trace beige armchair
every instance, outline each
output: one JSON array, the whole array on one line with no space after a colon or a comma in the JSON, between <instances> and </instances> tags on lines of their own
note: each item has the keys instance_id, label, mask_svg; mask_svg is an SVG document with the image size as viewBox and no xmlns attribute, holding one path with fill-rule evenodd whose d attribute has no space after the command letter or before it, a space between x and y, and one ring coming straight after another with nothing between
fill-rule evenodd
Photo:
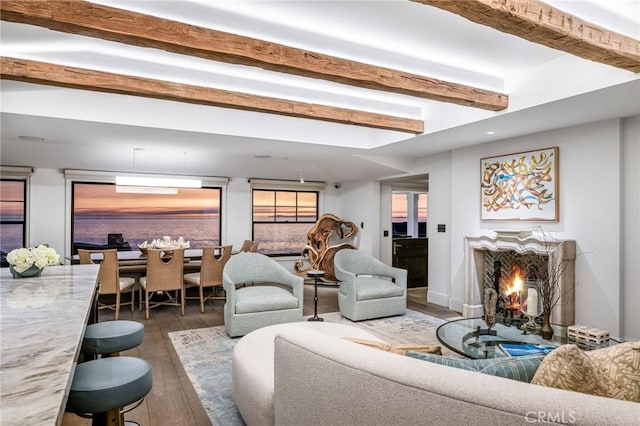
<instances>
[{"instance_id":1,"label":"beige armchair","mask_svg":"<svg viewBox=\"0 0 640 426\"><path fill-rule=\"evenodd\" d=\"M341 281L338 296L339 310L343 316L353 321L357 321L397 315L403 315L406 311L407 283L407 270L395 268L385 264L379 260L353 249L345 249L335 253L334 264L337 279Z\"/></svg>"},{"instance_id":2,"label":"beige armchair","mask_svg":"<svg viewBox=\"0 0 640 426\"><path fill-rule=\"evenodd\" d=\"M226 302L224 308L224 318L227 334L232 337L244 335L256 329L270 325L289 322L301 321L303 306L303 278L295 275L287 270L277 262L267 256L257 253L244 252L233 255L227 263L223 271L223 283L226 294ZM248 283L255 285L238 288L236 286Z\"/></svg>"}]
</instances>

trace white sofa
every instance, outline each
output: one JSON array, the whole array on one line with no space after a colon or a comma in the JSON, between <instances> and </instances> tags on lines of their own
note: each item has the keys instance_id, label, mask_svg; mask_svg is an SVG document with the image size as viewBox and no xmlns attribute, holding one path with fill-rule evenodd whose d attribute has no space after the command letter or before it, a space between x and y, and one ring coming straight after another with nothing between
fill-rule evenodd
<instances>
[{"instance_id":1,"label":"white sofa","mask_svg":"<svg viewBox=\"0 0 640 426\"><path fill-rule=\"evenodd\" d=\"M292 327L307 330L321 330L322 334L331 335L337 338L348 337L368 340L381 341L380 339L364 330L354 326L329 322L303 321L268 326L257 329L244 336L234 347L232 363L233 398L240 413L247 425L268 426L275 424L274 407L274 343L275 337L279 332Z\"/></svg>"},{"instance_id":2,"label":"white sofa","mask_svg":"<svg viewBox=\"0 0 640 426\"><path fill-rule=\"evenodd\" d=\"M440 365L363 346L320 331L301 327L288 327L277 332L275 339L273 405L276 425L476 425L529 425L533 423L598 425L640 425L640 404L545 387Z\"/></svg>"}]
</instances>

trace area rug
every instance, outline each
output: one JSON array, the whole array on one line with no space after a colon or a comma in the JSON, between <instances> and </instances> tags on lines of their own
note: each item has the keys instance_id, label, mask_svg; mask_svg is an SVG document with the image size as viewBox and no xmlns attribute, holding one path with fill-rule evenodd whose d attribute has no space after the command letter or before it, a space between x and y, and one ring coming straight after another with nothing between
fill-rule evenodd
<instances>
[{"instance_id":1,"label":"area rug","mask_svg":"<svg viewBox=\"0 0 640 426\"><path fill-rule=\"evenodd\" d=\"M232 398L231 367L231 359L234 346L240 338L231 338L227 336L224 326L170 332L169 336L184 368L213 425L218 426L232 426L244 424ZM358 322L353 322L341 316L339 312L320 314L324 321L354 325L362 328L391 344L413 343L424 345L439 345L435 333L437 327L447 321L407 309L406 315ZM451 353L443 347L443 354Z\"/></svg>"}]
</instances>

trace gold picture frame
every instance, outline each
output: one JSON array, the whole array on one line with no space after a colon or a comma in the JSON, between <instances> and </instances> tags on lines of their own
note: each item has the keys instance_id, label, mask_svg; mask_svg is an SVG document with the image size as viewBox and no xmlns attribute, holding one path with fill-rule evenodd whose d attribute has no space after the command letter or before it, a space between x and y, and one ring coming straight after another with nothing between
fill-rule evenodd
<instances>
[{"instance_id":1,"label":"gold picture frame","mask_svg":"<svg viewBox=\"0 0 640 426\"><path fill-rule=\"evenodd\" d=\"M481 177L481 220L486 221L559 221L558 162L559 147L553 147L542 149L480 159Z\"/></svg>"}]
</instances>

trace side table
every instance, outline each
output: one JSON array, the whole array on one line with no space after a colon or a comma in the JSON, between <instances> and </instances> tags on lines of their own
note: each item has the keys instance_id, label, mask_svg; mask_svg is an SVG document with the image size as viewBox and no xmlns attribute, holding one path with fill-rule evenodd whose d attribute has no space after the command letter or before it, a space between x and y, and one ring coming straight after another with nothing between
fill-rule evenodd
<instances>
[{"instance_id":1,"label":"side table","mask_svg":"<svg viewBox=\"0 0 640 426\"><path fill-rule=\"evenodd\" d=\"M314 313L313 317L308 318L308 321L324 321L323 318L318 317L317 312L317 304L318 298L317 291L318 279L324 277L325 272L320 270L312 270L307 272L307 276L314 279Z\"/></svg>"}]
</instances>

